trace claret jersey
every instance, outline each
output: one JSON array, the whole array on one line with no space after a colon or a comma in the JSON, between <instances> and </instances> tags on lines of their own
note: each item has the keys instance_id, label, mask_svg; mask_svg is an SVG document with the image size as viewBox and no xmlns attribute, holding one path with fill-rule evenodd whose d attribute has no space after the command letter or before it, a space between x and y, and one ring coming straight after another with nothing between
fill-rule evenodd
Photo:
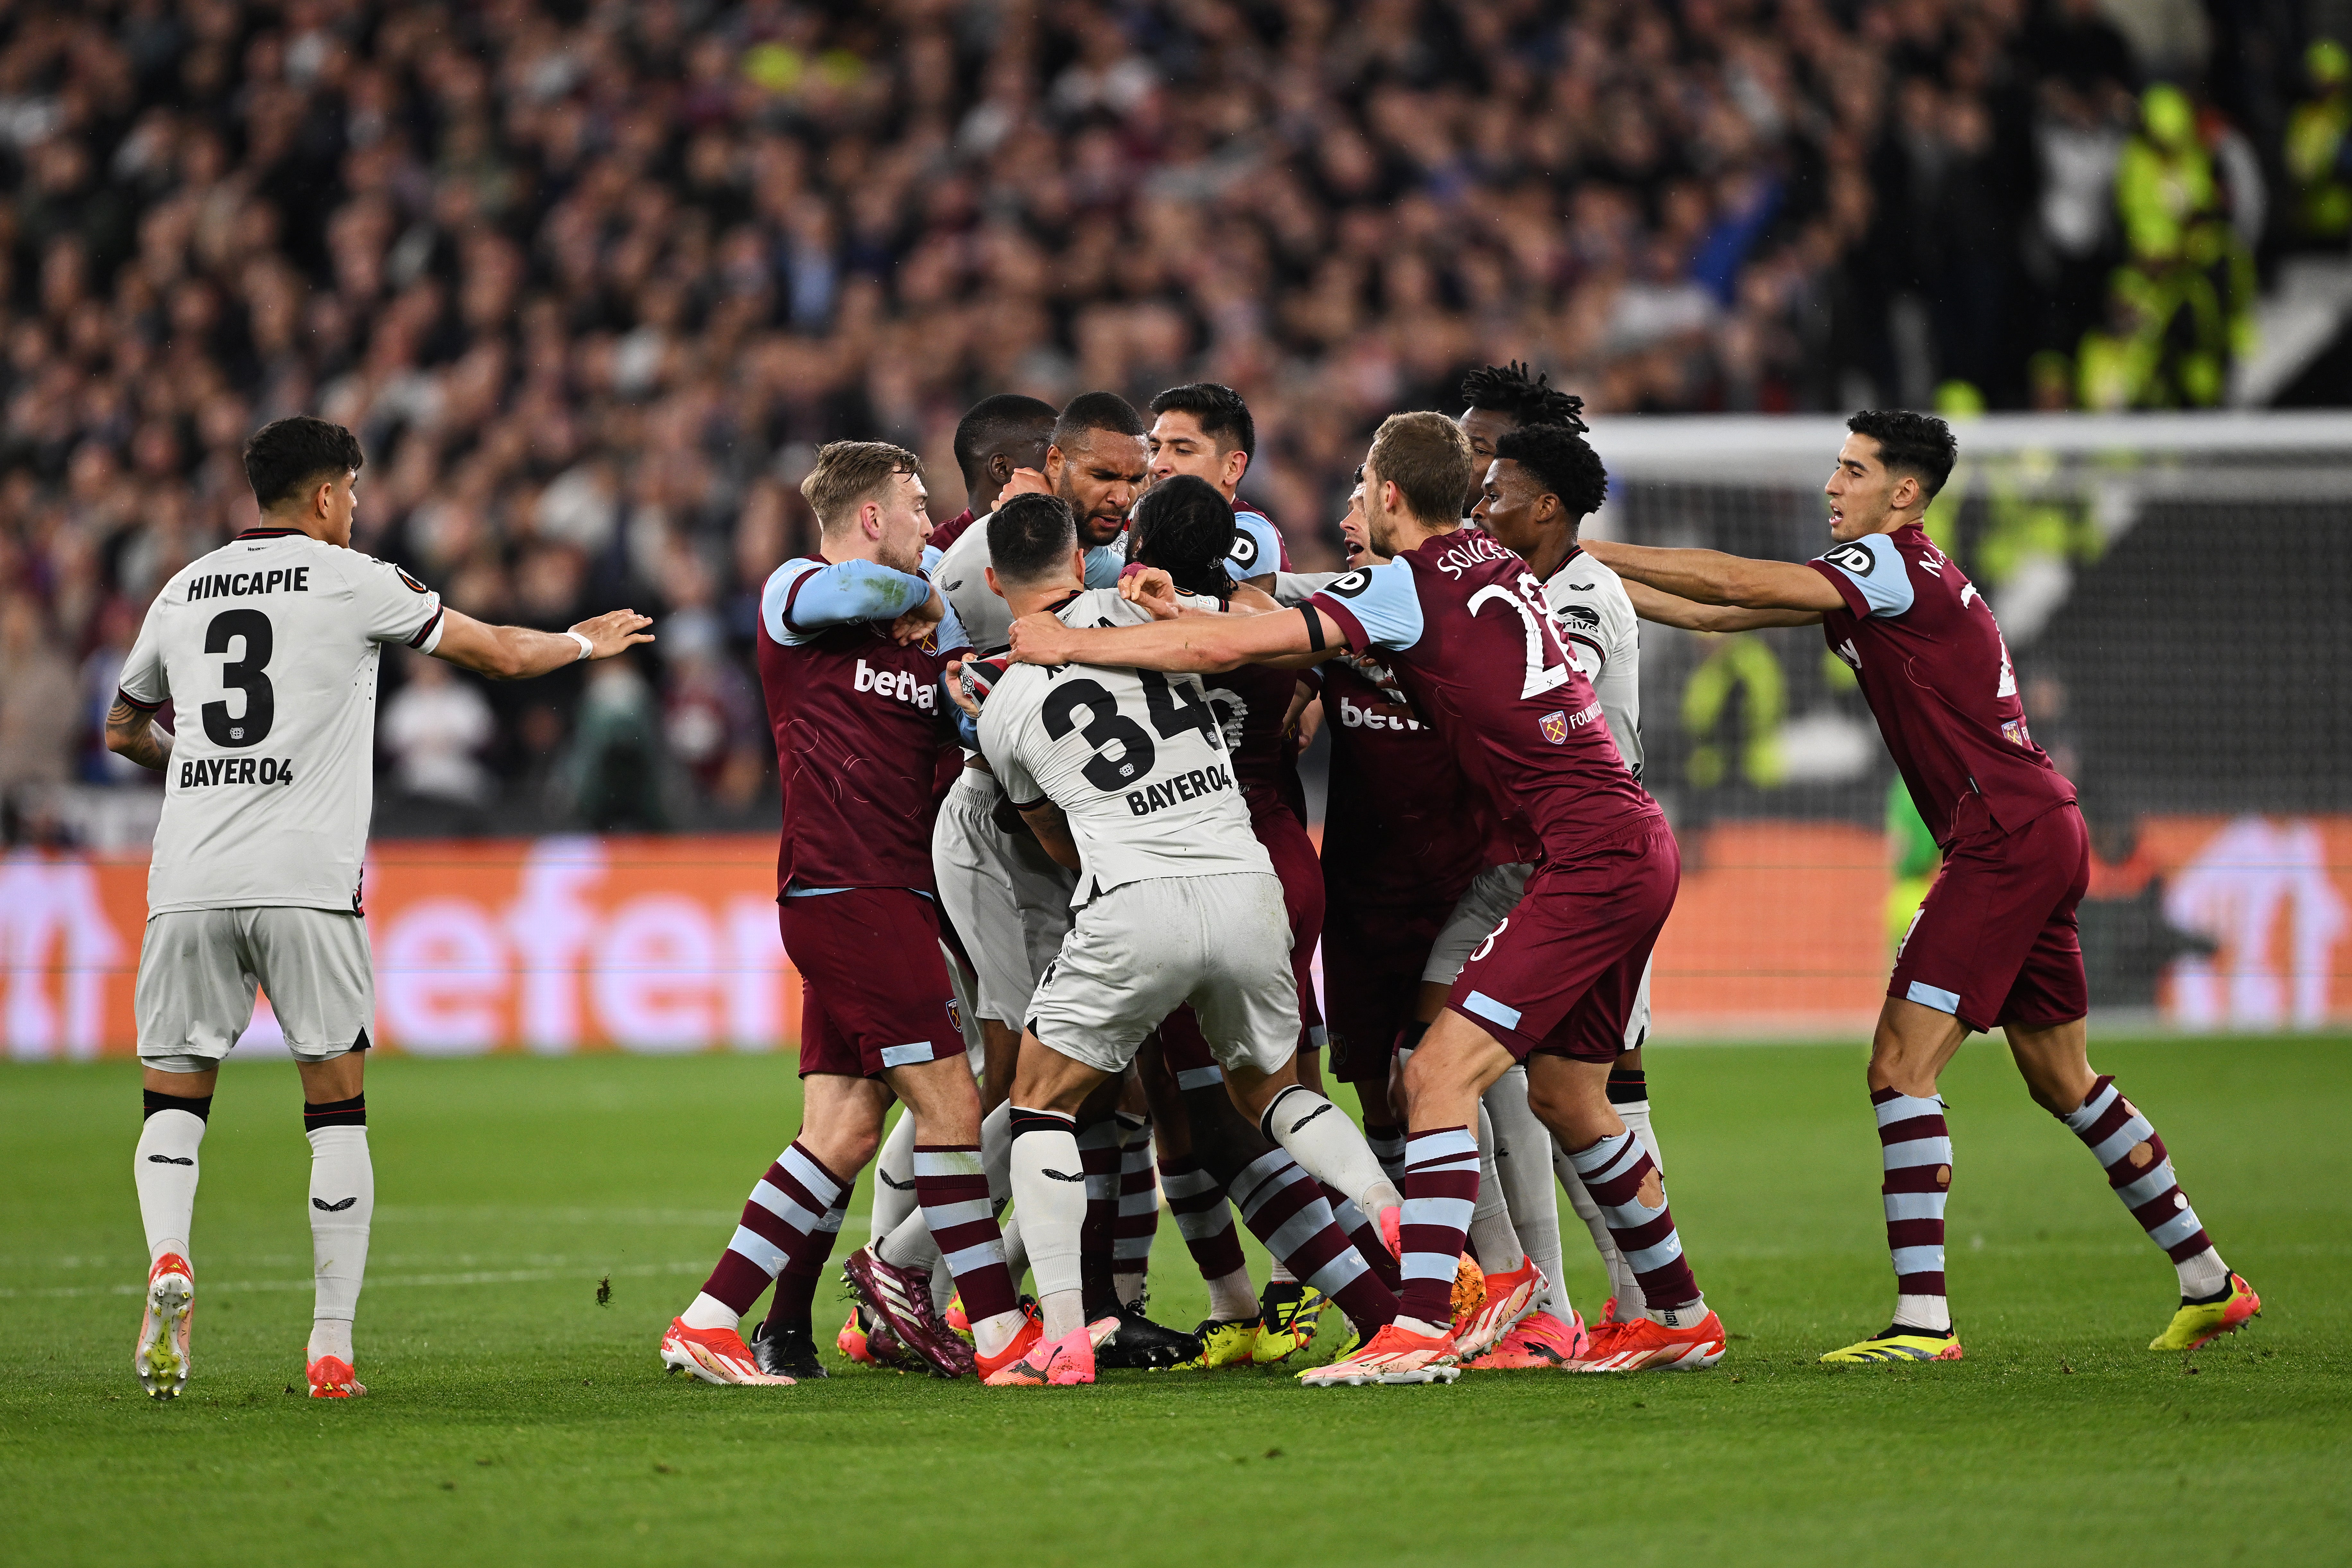
<instances>
[{"instance_id":1,"label":"claret jersey","mask_svg":"<svg viewBox=\"0 0 2352 1568\"><path fill-rule=\"evenodd\" d=\"M1523 859L1556 858L1574 854L1662 813L1628 770L1610 733L1601 701L1567 651L1552 609L1525 562L1479 530L1465 527L1430 537L1420 547L1383 564L1345 573L1308 601L1339 624L1353 652L1382 651L1418 714L1435 727L1513 830Z\"/></svg>"},{"instance_id":2,"label":"claret jersey","mask_svg":"<svg viewBox=\"0 0 2352 1568\"><path fill-rule=\"evenodd\" d=\"M432 651L444 626L440 596L395 566L290 529L253 528L172 576L152 605L121 676L121 699L142 711L174 703L177 725L148 880L150 912L271 905L357 911L373 795L375 701L380 648L390 642Z\"/></svg>"},{"instance_id":3,"label":"claret jersey","mask_svg":"<svg viewBox=\"0 0 2352 1568\"><path fill-rule=\"evenodd\" d=\"M1049 798L1065 812L1084 868L1073 904L1083 904L1102 893L1144 879L1274 871L1269 857L1255 835L1217 715L1198 676L1086 665L1046 667L1021 664L1011 666L990 692L979 723L982 751L1014 805L1025 808ZM1076 593L1054 612L1068 626L1120 626L1150 621L1150 612L1122 598L1114 588Z\"/></svg>"},{"instance_id":4,"label":"claret jersey","mask_svg":"<svg viewBox=\"0 0 2352 1568\"><path fill-rule=\"evenodd\" d=\"M1824 636L1832 650L1854 669L1883 736L1923 818L1940 844L1949 847L1956 809L1965 794L1978 793L1999 827L2012 834L2044 813L2075 799L2074 789L2030 735L2006 644L1981 593L1916 524L1841 544L1809 563L1836 587L1846 607L1823 613Z\"/></svg>"}]
</instances>

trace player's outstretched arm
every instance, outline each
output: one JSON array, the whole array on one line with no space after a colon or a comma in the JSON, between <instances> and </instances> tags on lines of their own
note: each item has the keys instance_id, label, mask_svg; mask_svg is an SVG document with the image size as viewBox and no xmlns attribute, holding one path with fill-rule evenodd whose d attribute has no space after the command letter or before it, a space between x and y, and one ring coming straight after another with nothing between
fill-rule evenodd
<instances>
[{"instance_id":1,"label":"player's outstretched arm","mask_svg":"<svg viewBox=\"0 0 2352 1568\"><path fill-rule=\"evenodd\" d=\"M1060 807L1049 799L1021 809L1021 816L1034 834L1040 845L1055 862L1072 870L1082 869L1080 852L1069 829L1066 815Z\"/></svg>"},{"instance_id":2,"label":"player's outstretched arm","mask_svg":"<svg viewBox=\"0 0 2352 1568\"><path fill-rule=\"evenodd\" d=\"M551 633L527 627L487 625L453 610L445 610L445 623L434 656L497 679L520 679L541 676L575 661L610 658L635 645L655 640L646 628L651 618L624 608L582 621L564 633Z\"/></svg>"},{"instance_id":3,"label":"player's outstretched arm","mask_svg":"<svg viewBox=\"0 0 2352 1568\"><path fill-rule=\"evenodd\" d=\"M1751 609L1729 605L1704 605L1667 594L1631 578L1622 582L1636 614L1643 619L1699 632L1726 633L1767 627L1816 625L1822 619L1820 611L1786 609Z\"/></svg>"},{"instance_id":4,"label":"player's outstretched arm","mask_svg":"<svg viewBox=\"0 0 2352 1568\"><path fill-rule=\"evenodd\" d=\"M1844 604L1833 584L1807 564L1742 558L1713 551L1642 547L1612 541L1593 540L1583 542L1585 551L1625 578L1702 605L1821 612L1839 609Z\"/></svg>"},{"instance_id":5,"label":"player's outstretched arm","mask_svg":"<svg viewBox=\"0 0 2352 1568\"><path fill-rule=\"evenodd\" d=\"M1307 605L1295 612L1260 615L1203 615L1118 628L1072 627L1045 611L1016 619L1012 627L1012 654L1018 661L1044 665L1082 663L1192 673L1221 672L1251 662L1301 664L1317 662L1346 652L1344 634L1325 613Z\"/></svg>"},{"instance_id":6,"label":"player's outstretched arm","mask_svg":"<svg viewBox=\"0 0 2352 1568\"><path fill-rule=\"evenodd\" d=\"M152 710L142 710L118 697L108 713L105 723L105 743L108 750L148 769L161 771L166 767L173 751L173 736L152 722Z\"/></svg>"}]
</instances>

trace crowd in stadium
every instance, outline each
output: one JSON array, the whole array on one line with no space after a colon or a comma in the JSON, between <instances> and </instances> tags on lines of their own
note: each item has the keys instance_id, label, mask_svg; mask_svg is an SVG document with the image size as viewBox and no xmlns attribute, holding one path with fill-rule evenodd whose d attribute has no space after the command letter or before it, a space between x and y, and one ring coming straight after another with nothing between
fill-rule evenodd
<instances>
[{"instance_id":1,"label":"crowd in stadium","mask_svg":"<svg viewBox=\"0 0 2352 1568\"><path fill-rule=\"evenodd\" d=\"M961 500L947 435L976 395L1153 389L1202 376L1240 388L1258 413L1261 453L1247 487L1305 568L1333 563L1339 505L1371 422L1391 408L1442 405L1469 363L1531 357L1597 412L2211 403L2242 340L2256 258L2351 229L2342 50L2243 37L2200 19L2164 58L2085 1L1438 1L852 5L516 1L456 5L148 0L16 9L0 26L0 782L12 837L64 837L55 786L130 776L97 742L116 669L157 584L251 515L237 448L262 420L307 410L352 427L367 451L357 544L408 565L472 615L561 627L589 605L631 604L659 615L659 657L514 693L389 666L382 717L394 789L438 829L562 820L646 828L761 817L773 764L747 658L760 583L815 534L796 483L824 440L884 435L925 454L942 520Z\"/></svg>"}]
</instances>

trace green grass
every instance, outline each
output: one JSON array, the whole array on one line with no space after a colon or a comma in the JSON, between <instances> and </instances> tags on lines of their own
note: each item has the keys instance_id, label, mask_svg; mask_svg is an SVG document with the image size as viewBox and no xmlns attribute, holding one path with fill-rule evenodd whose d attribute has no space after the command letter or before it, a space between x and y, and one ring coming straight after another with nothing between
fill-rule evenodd
<instances>
[{"instance_id":1,"label":"green grass","mask_svg":"<svg viewBox=\"0 0 2352 1568\"><path fill-rule=\"evenodd\" d=\"M2209 1228L2270 1303L2258 1324L2188 1362L2143 1350L2174 1304L2170 1272L2119 1210L2082 1148L2027 1100L1996 1047L1972 1045L1945 1080L1958 1151L1949 1269L1969 1359L1942 1367L1828 1369L1812 1358L1884 1321L1891 1290L1878 1223L1875 1151L1856 1047L1685 1047L1653 1052L1651 1072L1677 1217L1699 1277L1737 1338L1717 1371L1618 1379L1473 1373L1456 1386L1302 1392L1283 1375L1114 1373L1094 1390L1007 1393L864 1370L783 1391L721 1390L658 1375L654 1344L723 1243L746 1188L795 1122L788 1058L383 1060L371 1085L379 1199L359 1343L369 1398L338 1405L293 1397L309 1309L306 1163L290 1069L231 1067L211 1121L194 1242L203 1277L194 1384L176 1404L146 1401L128 1366L144 1255L127 1167L139 1114L130 1066L0 1068L0 1555L12 1563L364 1562L1130 1563L1524 1562L2018 1563L2161 1553L2168 1561L2344 1562L2352 1531L2352 1194L2342 1142L2352 1062L2344 1041L2107 1043L2097 1055L2163 1129ZM1153 1287L1160 1317L1190 1325L1204 1300L1171 1225L1162 1225ZM1591 1307L1601 1276L1570 1215L1570 1286Z\"/></svg>"}]
</instances>

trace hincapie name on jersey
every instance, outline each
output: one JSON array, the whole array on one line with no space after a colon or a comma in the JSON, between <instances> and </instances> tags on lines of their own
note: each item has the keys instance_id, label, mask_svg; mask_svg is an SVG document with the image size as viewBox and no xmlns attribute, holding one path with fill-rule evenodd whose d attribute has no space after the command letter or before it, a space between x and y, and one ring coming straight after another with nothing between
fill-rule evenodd
<instances>
[{"instance_id":1,"label":"hincapie name on jersey","mask_svg":"<svg viewBox=\"0 0 2352 1568\"><path fill-rule=\"evenodd\" d=\"M1145 816L1170 805L1234 787L1233 777L1223 765L1213 764L1204 769L1193 769L1176 774L1165 784L1147 784L1145 788L1127 795L1129 809L1136 816Z\"/></svg>"},{"instance_id":2,"label":"hincapie name on jersey","mask_svg":"<svg viewBox=\"0 0 2352 1568\"><path fill-rule=\"evenodd\" d=\"M227 573L200 574L189 579L186 597L189 602L228 596L247 596L281 592L309 592L310 566L304 565L288 568Z\"/></svg>"},{"instance_id":3,"label":"hincapie name on jersey","mask_svg":"<svg viewBox=\"0 0 2352 1568\"><path fill-rule=\"evenodd\" d=\"M287 785L295 782L295 767L290 760L243 757L183 759L179 764L178 787L187 789L226 784Z\"/></svg>"}]
</instances>

